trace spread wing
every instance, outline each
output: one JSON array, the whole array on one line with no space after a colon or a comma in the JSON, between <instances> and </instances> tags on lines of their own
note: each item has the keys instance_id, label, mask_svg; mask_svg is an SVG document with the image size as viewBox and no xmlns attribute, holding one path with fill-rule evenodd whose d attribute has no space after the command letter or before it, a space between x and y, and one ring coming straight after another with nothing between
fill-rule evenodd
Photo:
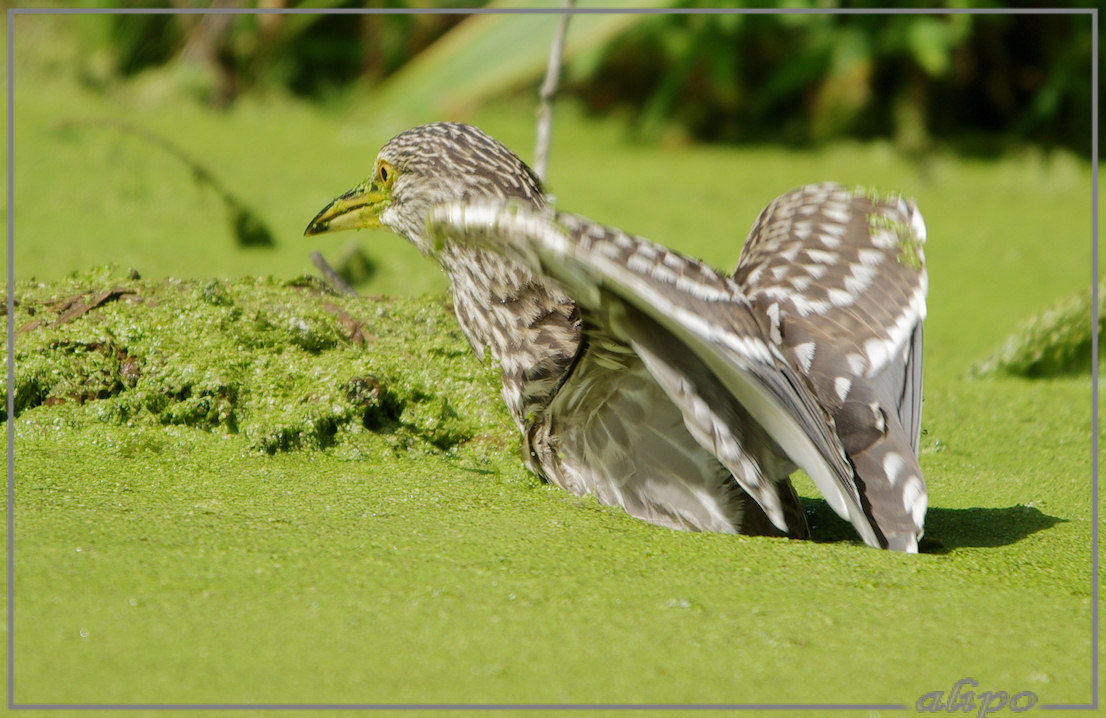
<instances>
[{"instance_id":1,"label":"spread wing","mask_svg":"<svg viewBox=\"0 0 1106 718\"><path fill-rule=\"evenodd\" d=\"M863 506L852 468L828 418L799 372L788 362L776 344L764 338L766 325L735 281L704 264L637 237L571 215L501 203L487 204L450 204L433 210L427 225L439 246L446 242L463 243L499 253L525 266L536 276L555 285L576 301L584 321L598 325L631 347L682 414L684 423L697 441L723 464L780 530L788 529L771 467L790 460L807 471L836 512L851 521L865 542L873 546L886 545ZM757 458L777 455L779 460L762 462Z\"/></svg>"},{"instance_id":2,"label":"spread wing","mask_svg":"<svg viewBox=\"0 0 1106 718\"><path fill-rule=\"evenodd\" d=\"M917 457L920 427L922 368L922 330L928 281L924 260L925 225L913 201L827 184L800 187L775 199L756 220L741 254L735 278L756 311L768 321L767 339L806 380L822 407L829 413L852 465L869 515L893 548L911 550L922 532L927 496Z\"/></svg>"}]
</instances>

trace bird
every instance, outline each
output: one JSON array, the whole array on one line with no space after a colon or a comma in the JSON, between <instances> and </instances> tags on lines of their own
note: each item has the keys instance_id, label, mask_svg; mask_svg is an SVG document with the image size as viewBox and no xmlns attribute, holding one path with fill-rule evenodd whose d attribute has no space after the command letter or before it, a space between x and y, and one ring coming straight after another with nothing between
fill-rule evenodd
<instances>
[{"instance_id":1,"label":"bird","mask_svg":"<svg viewBox=\"0 0 1106 718\"><path fill-rule=\"evenodd\" d=\"M926 312L925 223L915 203L898 195L828 183L806 185L777 196L755 219L732 275L638 236L553 208L537 175L511 150L473 125L438 121L401 132L381 147L369 178L325 205L306 227L305 236L359 228L389 227L439 264L450 280L455 315L470 345L481 360L489 353L500 369L503 399L521 435L525 463L540 478L578 495L589 494L636 517L671 529L810 538L806 514L789 477L799 468L805 470L835 512L852 524L863 543L878 548L915 553L924 531L927 492L918 461L922 375L922 327Z\"/></svg>"}]
</instances>

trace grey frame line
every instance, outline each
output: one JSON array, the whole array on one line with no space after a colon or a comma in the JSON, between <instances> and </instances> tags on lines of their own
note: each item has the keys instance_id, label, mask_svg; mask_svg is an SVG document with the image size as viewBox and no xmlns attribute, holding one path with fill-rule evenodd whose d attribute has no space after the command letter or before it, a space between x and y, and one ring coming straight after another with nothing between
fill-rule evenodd
<instances>
[{"instance_id":1,"label":"grey frame line","mask_svg":"<svg viewBox=\"0 0 1106 718\"><path fill-rule=\"evenodd\" d=\"M1098 518L1098 82L1098 8L927 8L829 9L807 8L772 9L764 8L573 8L426 8L422 9L198 8L71 8L8 8L8 20L8 368L8 709L16 710L447 710L910 710L906 704L398 704L15 704L15 403L14 392L15 370L15 222L15 167L14 18L18 15L53 14L388 14L843 14L1086 14L1091 18L1091 312L1092 316L1091 409L1091 699L1085 704L1044 704L1036 707L1046 710L1096 710L1098 706Z\"/></svg>"},{"instance_id":2,"label":"grey frame line","mask_svg":"<svg viewBox=\"0 0 1106 718\"><path fill-rule=\"evenodd\" d=\"M1065 15L1088 14L1094 9L1072 8L876 8L869 9L851 8L822 9L818 8L604 8L600 7L588 8L575 7L567 10L561 7L535 8L425 8L415 9L393 8L332 8L328 9L296 8L77 8L66 9L36 8L9 8L9 14L61 14L68 15L91 14L178 14L182 15L205 14L325 14L329 15L402 14L501 14L505 15L520 14L552 15L601 14L642 15L655 14L703 15L718 14L757 14L862 15L920 14L937 15L968 14L977 15L1023 15L1044 14Z\"/></svg>"},{"instance_id":3,"label":"grey frame line","mask_svg":"<svg viewBox=\"0 0 1106 718\"><path fill-rule=\"evenodd\" d=\"M429 703L425 704L217 704L149 704L16 704L13 709L28 710L390 710L394 711L483 710L525 711L536 710L618 710L623 711L690 710L702 711L739 710L910 710L909 706L897 704L817 704L796 703L788 704L675 704L653 703L642 704L596 703L554 704L548 703L470 704Z\"/></svg>"},{"instance_id":4,"label":"grey frame line","mask_svg":"<svg viewBox=\"0 0 1106 718\"><path fill-rule=\"evenodd\" d=\"M1100 521L1098 472L1099 440L1098 436L1099 418L1098 414L1099 400L1098 382L1099 370L1099 353L1098 268L1099 262L1098 231L1099 221L1098 194L1099 146L1099 87L1098 64L1099 52L1098 17L1099 11L1096 7L1092 14L1092 147L1091 151L1092 165L1092 326L1092 443L1091 451L1092 489L1091 541L1092 545L1092 653L1091 657L1092 685L1091 706L1097 709L1099 701L1098 691L1099 661L1098 643L1100 580L1098 554Z\"/></svg>"},{"instance_id":5,"label":"grey frame line","mask_svg":"<svg viewBox=\"0 0 1106 718\"><path fill-rule=\"evenodd\" d=\"M7 149L8 153L7 174L7 297L7 338L6 342L7 360L6 402L7 430L7 587L7 693L9 709L14 699L14 528L14 405L14 377L15 373L14 352L15 343L14 302L14 163L12 159L14 147L14 88L13 75L14 45L13 16L9 9L7 32L7 103Z\"/></svg>"}]
</instances>

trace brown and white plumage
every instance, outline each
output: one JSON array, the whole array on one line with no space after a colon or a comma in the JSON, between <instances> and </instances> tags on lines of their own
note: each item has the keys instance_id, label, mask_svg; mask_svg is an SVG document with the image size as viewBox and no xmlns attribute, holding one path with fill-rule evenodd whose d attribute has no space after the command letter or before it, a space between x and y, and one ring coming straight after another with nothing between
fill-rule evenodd
<instances>
[{"instance_id":1,"label":"brown and white plumage","mask_svg":"<svg viewBox=\"0 0 1106 718\"><path fill-rule=\"evenodd\" d=\"M833 420L871 514L893 548L913 548L922 531L926 506L926 490L917 458L920 429L922 369L922 322L925 316L928 279L924 264L925 225L914 203L896 196L880 197L870 192L850 191L836 184L803 186L776 199L760 214L750 233L739 260L736 279L757 310L769 320L768 336L803 374L822 406Z\"/></svg>"},{"instance_id":2,"label":"brown and white plumage","mask_svg":"<svg viewBox=\"0 0 1106 718\"><path fill-rule=\"evenodd\" d=\"M856 412L851 392L837 407L831 400L847 377L856 397L887 399L897 422L916 430L918 379L897 379L897 368L920 366L920 350L900 350L897 314L892 334L858 335L867 365L860 368L848 341L828 344L807 363L800 337L834 333L817 321L817 291L786 304L778 282L804 282L771 264L777 244L804 239L780 223L795 212L776 201L754 229L735 279L652 243L548 208L535 176L507 149L471 126L439 122L400 134L381 150L372 178L330 204L309 226L308 233L380 224L394 228L439 261L451 279L457 317L476 351L489 350L502 368L504 398L523 435L529 467L550 481L578 494L588 493L653 523L682 529L808 535L804 515L787 477L797 464L808 471L835 510L852 521L867 544L915 551L920 521L905 535L903 512L918 518L917 497L908 512L894 488L914 485L912 467L896 442L886 451L879 440L895 422ZM874 213L891 212L891 219L843 233L837 248L859 253L902 218L881 204ZM834 204L837 190L826 187L826 219L862 209L849 198L843 211ZM862 270L840 283L863 291L885 282ZM859 321L887 321L860 298L850 305ZM835 351L864 376L845 375L829 360ZM850 310L843 301L834 305L833 322L845 322ZM870 469L874 461L888 471L882 485ZM820 254L826 267L846 262Z\"/></svg>"}]
</instances>

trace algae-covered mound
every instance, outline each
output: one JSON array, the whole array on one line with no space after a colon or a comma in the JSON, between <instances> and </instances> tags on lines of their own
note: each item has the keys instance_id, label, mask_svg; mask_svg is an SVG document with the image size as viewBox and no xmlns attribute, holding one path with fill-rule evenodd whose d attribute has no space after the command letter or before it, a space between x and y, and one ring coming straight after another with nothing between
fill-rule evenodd
<instances>
[{"instance_id":1,"label":"algae-covered mound","mask_svg":"<svg viewBox=\"0 0 1106 718\"><path fill-rule=\"evenodd\" d=\"M1069 298L1031 319L1009 338L999 350L973 366L973 373L980 375L1002 374L1027 377L1044 377L1090 372L1092 353L1092 298L1089 290ZM1106 325L1106 280L1100 280L1098 287L1098 330L1100 335Z\"/></svg>"},{"instance_id":2,"label":"algae-covered mound","mask_svg":"<svg viewBox=\"0 0 1106 718\"><path fill-rule=\"evenodd\" d=\"M254 450L269 452L324 448L344 442L380 442L394 450L447 451L479 437L513 449L510 422L498 399L496 372L472 356L444 295L413 299L362 299L336 296L314 279L168 280L149 281L122 278L107 268L54 284L22 283L15 285L15 414L35 424L101 422L125 426L184 425L243 439Z\"/></svg>"}]
</instances>

